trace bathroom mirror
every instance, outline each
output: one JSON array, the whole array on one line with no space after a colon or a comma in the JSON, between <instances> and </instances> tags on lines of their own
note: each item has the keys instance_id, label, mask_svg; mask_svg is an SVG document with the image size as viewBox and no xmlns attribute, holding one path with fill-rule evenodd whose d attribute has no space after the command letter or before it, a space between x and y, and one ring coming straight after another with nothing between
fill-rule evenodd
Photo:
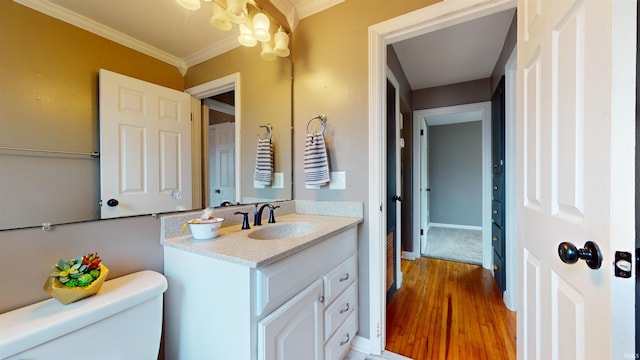
<instances>
[{"instance_id":1,"label":"bathroom mirror","mask_svg":"<svg viewBox=\"0 0 640 360\"><path fill-rule=\"evenodd\" d=\"M3 97L0 98L0 148L0 188L0 230L39 226L48 223L52 225L100 219L100 160L91 154L100 149L98 111L98 69L104 68L132 77L175 89L184 90L235 72L240 74L240 98L242 102L240 137L239 172L242 178L240 202L288 200L292 198L291 181L291 61L287 58L278 60L278 64L260 65L259 49L238 48L220 56L223 60L230 56L234 58L234 66L225 73L218 73L215 59L196 65L183 77L175 66L162 62L93 34L12 2L0 4L3 20L0 43L3 50L0 56L0 72ZM278 155L274 172L284 174L283 188L256 188L252 181L260 124L271 123L277 138ZM256 71L265 67L277 70L277 79L287 79L286 87L280 82L277 87L267 82L270 76L257 76ZM192 189L205 199L201 183ZM199 210L204 202L195 202L193 208ZM15 151L6 148L30 149L35 151ZM278 111L261 111L261 105ZM269 95L260 97L258 92Z\"/></svg>"}]
</instances>

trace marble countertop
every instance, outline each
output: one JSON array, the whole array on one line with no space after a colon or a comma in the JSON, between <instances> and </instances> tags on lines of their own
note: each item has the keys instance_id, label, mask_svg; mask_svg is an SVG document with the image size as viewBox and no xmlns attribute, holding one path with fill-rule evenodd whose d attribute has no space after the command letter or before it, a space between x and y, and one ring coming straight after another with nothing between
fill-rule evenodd
<instances>
[{"instance_id":1,"label":"marble countertop","mask_svg":"<svg viewBox=\"0 0 640 360\"><path fill-rule=\"evenodd\" d=\"M162 239L162 245L181 249L198 254L255 268L267 265L277 261L320 242L345 229L363 222L363 217L331 216L293 213L277 216L277 224L269 224L265 222L260 226L253 226L248 230L241 230L240 224L221 228L218 237L208 240L198 240L189 235ZM261 230L271 226L286 223L296 223L305 222L315 226L314 231L302 236L283 239L269 240L257 240L247 237L254 231Z\"/></svg>"}]
</instances>

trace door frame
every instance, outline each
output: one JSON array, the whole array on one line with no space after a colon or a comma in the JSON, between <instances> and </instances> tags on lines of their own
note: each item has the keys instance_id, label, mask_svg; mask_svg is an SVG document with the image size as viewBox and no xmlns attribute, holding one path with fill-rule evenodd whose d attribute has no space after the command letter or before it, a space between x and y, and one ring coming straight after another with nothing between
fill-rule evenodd
<instances>
[{"instance_id":1,"label":"door frame","mask_svg":"<svg viewBox=\"0 0 640 360\"><path fill-rule=\"evenodd\" d=\"M234 91L234 102L235 130L235 170L236 202L241 202L241 186L242 182L240 161L241 157L240 135L241 129L241 98L240 73L238 72L184 90L198 100L202 100L212 96L230 91ZM203 194L207 194L204 203L210 207L209 198L209 183L208 174L209 170L207 165L206 171L203 171L205 181L202 182L203 189ZM202 149L208 149L208 136L202 136L204 133L208 134L208 123L203 122L199 132L202 137ZM207 151L203 151L203 162L208 164L208 158Z\"/></svg>"},{"instance_id":2,"label":"door frame","mask_svg":"<svg viewBox=\"0 0 640 360\"><path fill-rule=\"evenodd\" d=\"M383 141L386 87L386 71L387 45L413 37L516 7L518 3L514 0L445 0L439 3L414 11L369 27L368 37L369 119L369 149L370 153L368 166L369 172L369 194L367 207L368 215L368 230L370 238L369 261L369 337L368 346L363 343L358 347L368 347L369 353L380 355L385 347L386 318L385 297L385 243L384 228L386 224L386 214L384 210L384 178L385 172Z\"/></svg>"},{"instance_id":3,"label":"door frame","mask_svg":"<svg viewBox=\"0 0 640 360\"><path fill-rule=\"evenodd\" d=\"M482 165L482 196L482 203L481 207L482 215L481 225L482 229L482 250L483 254L482 266L486 269L492 269L493 263L493 256L491 240L491 165L491 101L482 102L436 108L431 109L417 110L413 112L414 130L416 127L419 131L414 131L414 144L421 141L420 129L422 122L428 124L427 117L437 115L446 115L459 113L480 111L482 114L482 128L481 132L482 140L482 156L481 161ZM416 149L414 145L414 159L419 159L413 164L412 175L415 183L421 183L415 179L420 179L421 173L420 163L422 162L423 155L419 145ZM420 220L422 217L422 208L421 203L414 203L412 206L414 217L413 233L419 235L421 227L424 225ZM421 249L421 237L413 235L414 249ZM422 255L418 253L418 258ZM425 232L428 230L423 228Z\"/></svg>"}]
</instances>

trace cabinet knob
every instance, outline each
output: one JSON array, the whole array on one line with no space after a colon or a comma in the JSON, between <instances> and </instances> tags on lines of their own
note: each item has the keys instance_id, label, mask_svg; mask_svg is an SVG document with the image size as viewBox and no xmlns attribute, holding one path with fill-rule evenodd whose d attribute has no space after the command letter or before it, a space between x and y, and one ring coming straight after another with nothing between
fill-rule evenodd
<instances>
[{"instance_id":1,"label":"cabinet knob","mask_svg":"<svg viewBox=\"0 0 640 360\"><path fill-rule=\"evenodd\" d=\"M347 273L338 280L341 282L343 282L348 280L349 278L349 273Z\"/></svg>"},{"instance_id":2,"label":"cabinet knob","mask_svg":"<svg viewBox=\"0 0 640 360\"><path fill-rule=\"evenodd\" d=\"M346 335L346 338L340 342L340 346L342 346L348 343L350 339L350 336L348 332Z\"/></svg>"},{"instance_id":3,"label":"cabinet knob","mask_svg":"<svg viewBox=\"0 0 640 360\"><path fill-rule=\"evenodd\" d=\"M350 306L349 303L346 303L346 304L345 308L342 309L338 312L341 314L345 313L345 312L349 311Z\"/></svg>"},{"instance_id":4,"label":"cabinet knob","mask_svg":"<svg viewBox=\"0 0 640 360\"><path fill-rule=\"evenodd\" d=\"M325 297L322 295L321 294L318 298L318 302L320 303L324 303L325 301Z\"/></svg>"}]
</instances>

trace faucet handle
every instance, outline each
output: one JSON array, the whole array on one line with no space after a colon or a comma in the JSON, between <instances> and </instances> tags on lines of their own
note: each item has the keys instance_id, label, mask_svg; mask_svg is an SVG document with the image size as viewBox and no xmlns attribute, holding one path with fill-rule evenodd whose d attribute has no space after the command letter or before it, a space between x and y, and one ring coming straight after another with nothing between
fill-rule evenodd
<instances>
[{"instance_id":1,"label":"faucet handle","mask_svg":"<svg viewBox=\"0 0 640 360\"><path fill-rule=\"evenodd\" d=\"M249 229L250 229L248 218L248 212L234 212L235 215L243 215L243 217L242 230Z\"/></svg>"},{"instance_id":2,"label":"faucet handle","mask_svg":"<svg viewBox=\"0 0 640 360\"><path fill-rule=\"evenodd\" d=\"M275 217L274 215L274 211L275 209L281 207L279 206L269 206L269 209L270 211L268 223L276 223Z\"/></svg>"}]
</instances>

